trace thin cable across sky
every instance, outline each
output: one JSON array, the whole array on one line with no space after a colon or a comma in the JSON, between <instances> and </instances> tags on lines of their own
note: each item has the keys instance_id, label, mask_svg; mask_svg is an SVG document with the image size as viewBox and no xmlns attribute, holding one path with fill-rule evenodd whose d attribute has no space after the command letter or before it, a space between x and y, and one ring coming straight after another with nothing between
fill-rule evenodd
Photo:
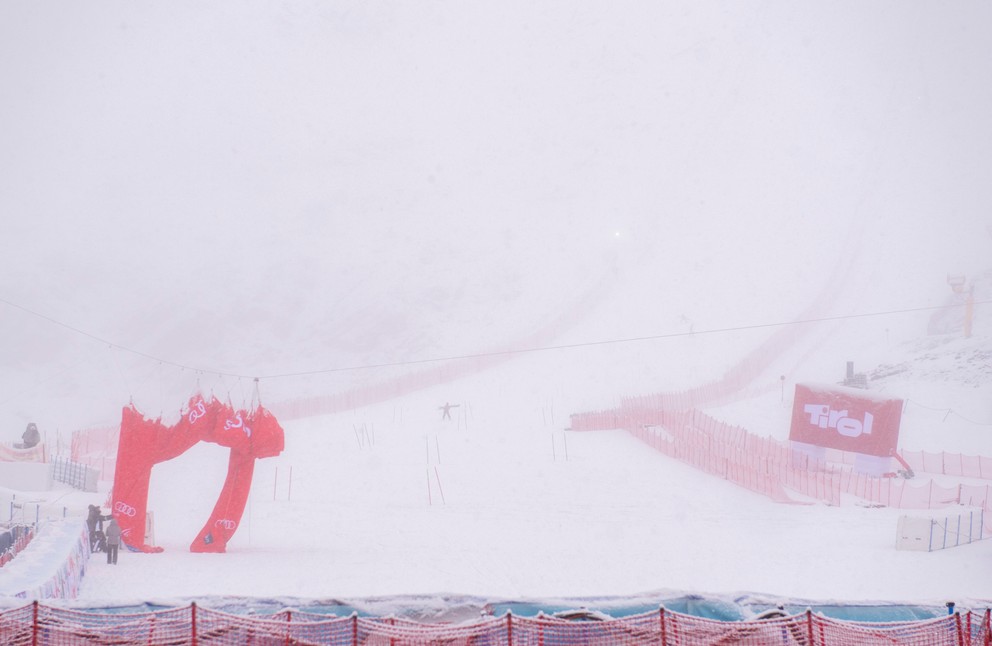
<instances>
[{"instance_id":1,"label":"thin cable across sky","mask_svg":"<svg viewBox=\"0 0 992 646\"><path fill-rule=\"evenodd\" d=\"M352 371L388 368L452 361L598 346L723 333L806 324L877 317L945 309L948 305L926 306L795 320L721 327L689 332L676 332L639 336L596 340L573 343L435 357L420 359L326 368L306 371L260 375L246 375L196 367L169 360L121 345L0 297L1 303L58 326L106 345L112 348L164 364L205 374L213 374L224 377L251 379L277 379ZM973 306L991 304L990 300L974 301Z\"/></svg>"}]
</instances>

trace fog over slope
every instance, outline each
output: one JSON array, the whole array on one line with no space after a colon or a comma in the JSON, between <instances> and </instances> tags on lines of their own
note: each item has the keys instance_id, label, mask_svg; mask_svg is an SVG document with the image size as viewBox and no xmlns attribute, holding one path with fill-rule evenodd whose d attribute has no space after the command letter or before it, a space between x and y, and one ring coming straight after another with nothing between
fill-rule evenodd
<instances>
[{"instance_id":1,"label":"fog over slope","mask_svg":"<svg viewBox=\"0 0 992 646\"><path fill-rule=\"evenodd\" d=\"M921 2L839 3L452 3L124 3L103 1L88 4L0 2L0 215L0 304L5 342L0 357L0 425L11 440L33 419L47 432L118 422L120 407L131 399L151 415L174 412L197 386L247 401L256 375L265 401L333 392L394 376L405 368L334 371L302 377L269 376L464 355L511 346L586 297L581 329L557 337L567 344L784 322L807 310L833 281L844 287L834 301L820 304L830 316L937 306L946 300L945 274L987 271L992 200L991 47L982 28L992 16L985 2L955 2L952 9ZM588 392L603 391L604 375L644 371L646 391L689 385L719 375L764 337L729 333L639 350L634 343L558 352L561 372L585 371ZM894 315L876 326L895 340L919 333L916 323Z\"/></svg>"},{"instance_id":2,"label":"fog over slope","mask_svg":"<svg viewBox=\"0 0 992 646\"><path fill-rule=\"evenodd\" d=\"M992 84L991 6L983 2L615 2L191 2L0 2L0 331L0 440L16 440L29 420L50 436L90 425L115 425L127 403L171 423L196 389L248 406L258 388L264 403L337 393L460 362L446 358L519 349L490 370L359 410L285 421L286 451L259 462L244 524L226 555L191 554L187 548L222 483L226 451L207 443L156 467L149 500L163 554L123 554L119 568L91 561L80 601L236 595L361 596L454 593L492 596L627 595L659 588L727 594L748 591L810 598L986 601L990 542L929 554L891 548L899 508L779 504L654 452L624 432L562 433L571 412L616 406L621 396L687 388L719 378L791 321L819 318L758 375L743 397L705 412L759 434L785 438L794 382L840 380L847 360L869 373L876 392L908 399L899 446L990 455L989 305L978 306L973 337L926 334L932 310L949 302L948 274L963 274L984 302L992 291ZM460 402L456 423L439 420L438 405ZM374 427L374 449L357 432Z\"/></svg>"}]
</instances>

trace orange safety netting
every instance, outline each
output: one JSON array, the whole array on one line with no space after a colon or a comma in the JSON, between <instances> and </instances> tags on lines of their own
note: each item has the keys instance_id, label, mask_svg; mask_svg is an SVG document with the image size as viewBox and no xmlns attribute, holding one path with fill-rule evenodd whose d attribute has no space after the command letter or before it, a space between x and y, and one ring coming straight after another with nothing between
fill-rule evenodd
<instances>
[{"instance_id":1,"label":"orange safety netting","mask_svg":"<svg viewBox=\"0 0 992 646\"><path fill-rule=\"evenodd\" d=\"M653 644L686 646L724 644L764 646L771 644L862 646L877 644L916 646L987 646L992 642L988 609L983 614L968 612L927 620L881 623L841 621L810 612L768 619L730 622L701 618L664 610L626 617L576 621L551 616L519 617L511 614L458 624L418 622L394 617L340 617L288 611L264 617L236 615L195 606L135 614L107 614L48 607L35 602L20 608L0 612L0 639L4 644L61 645L92 644L143 644L149 646L172 644L260 645L293 644L388 645L467 644L549 646L579 644L592 646Z\"/></svg>"},{"instance_id":2,"label":"orange safety netting","mask_svg":"<svg viewBox=\"0 0 992 646\"><path fill-rule=\"evenodd\" d=\"M779 502L796 502L789 496L789 491L832 505L840 505L842 494L854 496L870 503L903 509L933 509L962 504L992 510L992 486L965 484L942 486L931 480L923 482L868 475L854 471L846 453L828 449L825 455L830 461L815 459L795 449L788 443L758 436L740 427L724 423L694 409L678 410L652 408L654 397L625 399L618 409L572 414L570 429L577 431L622 428L661 452L704 471L721 477ZM939 473L955 473L948 465L972 465L976 473L984 458L967 460L951 454L926 454L941 456L940 469L932 456L928 465ZM924 461L920 456L908 454L909 463Z\"/></svg>"}]
</instances>

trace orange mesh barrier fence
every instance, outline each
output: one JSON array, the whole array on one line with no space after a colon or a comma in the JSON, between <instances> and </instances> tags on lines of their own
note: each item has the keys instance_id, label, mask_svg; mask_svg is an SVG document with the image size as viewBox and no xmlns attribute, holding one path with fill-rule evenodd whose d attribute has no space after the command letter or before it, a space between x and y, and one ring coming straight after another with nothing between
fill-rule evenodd
<instances>
[{"instance_id":1,"label":"orange mesh barrier fence","mask_svg":"<svg viewBox=\"0 0 992 646\"><path fill-rule=\"evenodd\" d=\"M119 427L99 427L77 430L72 433L71 448L71 461L90 467L100 472L100 481L112 480L116 465L116 455L118 450L119 434Z\"/></svg>"},{"instance_id":2,"label":"orange mesh barrier fence","mask_svg":"<svg viewBox=\"0 0 992 646\"><path fill-rule=\"evenodd\" d=\"M135 614L105 614L47 607L36 603L0 612L0 641L5 644L45 646L87 644L138 644L164 646L168 644L255 645L370 645L413 646L434 644L548 646L583 644L591 646L657 645L688 646L720 644L766 646L772 644L801 644L811 646L864 646L878 644L914 646L988 646L991 642L988 609L982 614L967 612L929 620L879 623L840 621L807 611L801 614L767 619L729 622L686 615L664 610L619 618L590 615L579 621L550 616L520 617L510 614L463 623L426 623L391 617L335 617L288 610L266 617L236 615L195 606Z\"/></svg>"},{"instance_id":3,"label":"orange mesh barrier fence","mask_svg":"<svg viewBox=\"0 0 992 646\"><path fill-rule=\"evenodd\" d=\"M992 509L992 485L973 485L963 484L959 486L959 504L976 507L982 507L988 509Z\"/></svg>"},{"instance_id":4,"label":"orange mesh barrier fence","mask_svg":"<svg viewBox=\"0 0 992 646\"><path fill-rule=\"evenodd\" d=\"M983 456L972 456L960 454L942 452L938 453L923 451L901 451L899 455L916 471L983 479L992 479L992 458Z\"/></svg>"},{"instance_id":5,"label":"orange mesh barrier fence","mask_svg":"<svg viewBox=\"0 0 992 646\"><path fill-rule=\"evenodd\" d=\"M586 317L594 305L600 301L612 284L612 277L608 272L595 284L541 328L510 341L506 346L495 348L483 353L454 358L436 363L433 367L414 371L381 383L375 383L331 395L299 398L270 404L270 408L282 421L328 414L368 406L456 380L489 369L505 362L520 352L545 345Z\"/></svg>"},{"instance_id":6,"label":"orange mesh barrier fence","mask_svg":"<svg viewBox=\"0 0 992 646\"><path fill-rule=\"evenodd\" d=\"M792 448L789 443L755 435L742 428L721 422L697 410L669 410L642 407L642 400L655 398L637 398L624 401L618 409L575 414L571 416L570 430L580 431L610 428L623 428L655 449L669 456L779 502L796 502L787 491L832 505L841 505L841 494L851 495L873 504L905 509L936 509L953 505L964 504L992 511L992 485L940 485L931 480L921 483L907 481L899 478L873 476L853 470L854 455L833 449L824 452L828 462L818 460ZM931 472L974 475L980 470L984 473L983 458L969 458L956 454L921 452L909 455L908 463L917 462Z\"/></svg>"}]
</instances>

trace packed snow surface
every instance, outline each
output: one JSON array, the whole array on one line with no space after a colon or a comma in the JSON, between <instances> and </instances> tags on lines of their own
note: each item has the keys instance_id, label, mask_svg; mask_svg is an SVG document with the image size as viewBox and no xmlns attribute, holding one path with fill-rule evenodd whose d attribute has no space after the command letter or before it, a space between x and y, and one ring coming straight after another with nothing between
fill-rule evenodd
<instances>
[{"instance_id":1,"label":"packed snow surface","mask_svg":"<svg viewBox=\"0 0 992 646\"><path fill-rule=\"evenodd\" d=\"M799 332L734 398L704 412L757 434L786 440L795 383L839 383L850 360L875 395L905 400L900 448L992 456L992 221L992 89L992 43L981 28L992 20L988 3L957 2L953 11L925 3L512 2L504 3L114 3L0 3L0 182L1 427L8 442L35 420L51 446L66 448L72 430L117 424L126 404L171 424L195 391L247 406L341 393L437 371L441 383L343 412L283 421L287 443L281 456L258 461L248 509L226 554L190 554L188 545L207 518L226 474L226 450L205 443L154 469L149 504L160 554L123 553L117 566L91 560L79 604L233 596L324 599L470 595L486 598L652 597L662 591L727 596L750 594L817 600L987 604L992 597L992 540L930 553L894 549L899 515L958 513L872 508L846 498L841 506L779 504L657 453L622 430L568 432L571 413L616 407L623 396L682 390L721 379L785 325ZM61 490L21 494L81 512L108 496ZM965 337L965 297L975 294L971 337ZM966 292L953 294L948 284L960 274ZM447 421L438 407L457 403Z\"/></svg>"}]
</instances>

